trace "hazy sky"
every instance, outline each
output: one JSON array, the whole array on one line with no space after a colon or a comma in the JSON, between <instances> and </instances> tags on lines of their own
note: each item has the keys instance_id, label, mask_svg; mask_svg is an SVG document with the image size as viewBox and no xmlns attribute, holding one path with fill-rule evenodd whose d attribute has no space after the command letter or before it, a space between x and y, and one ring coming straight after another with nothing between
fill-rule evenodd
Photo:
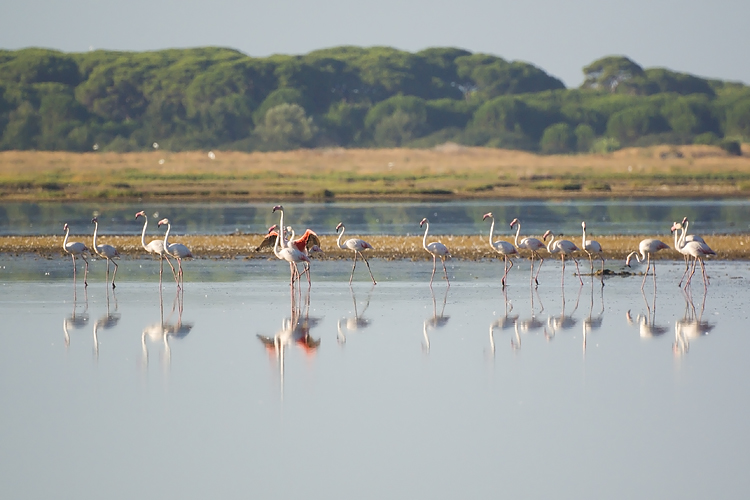
<instances>
[{"instance_id":1,"label":"hazy sky","mask_svg":"<svg viewBox=\"0 0 750 500\"><path fill-rule=\"evenodd\" d=\"M750 65L746 59L750 41L750 0L715 0L711 2L696 0L567 0L465 0L461 1L391 0L360 2L353 0L285 0L267 1L134 0L115 2L103 0L27 0L20 2L4 1L0 17L0 48L10 49L37 46L76 52L91 48L140 51L176 47L219 46L234 48L252 56L266 56L274 53L301 54L317 49L342 45L372 46L385 45L411 51L437 46L449 46L498 55L506 59L529 61L564 81L567 86L578 86L582 80L581 67L605 55L623 54L645 67L659 66L703 76L750 83Z\"/></svg>"}]
</instances>

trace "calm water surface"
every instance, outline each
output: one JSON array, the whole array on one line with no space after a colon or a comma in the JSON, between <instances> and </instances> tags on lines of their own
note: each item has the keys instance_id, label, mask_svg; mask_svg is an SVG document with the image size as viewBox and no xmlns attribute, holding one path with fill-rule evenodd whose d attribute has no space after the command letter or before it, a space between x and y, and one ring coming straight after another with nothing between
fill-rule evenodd
<instances>
[{"instance_id":1,"label":"calm water surface","mask_svg":"<svg viewBox=\"0 0 750 500\"><path fill-rule=\"evenodd\" d=\"M115 293L104 286L102 262L92 262L89 288L73 287L69 260L2 257L0 261L0 423L0 497L5 498L471 498L743 498L750 487L750 435L747 431L750 379L747 297L750 263L709 263L712 283L705 296L699 283L688 295L677 287L682 263L659 261L657 293L649 283L641 294L641 277L611 278L603 289L587 276L582 287L572 274L560 288L559 265L548 262L542 269L538 292L528 286L528 263L519 260L505 295L499 288L500 266L497 262L449 262L452 286L427 287L431 263L371 261L379 285L368 284L364 268L351 289L346 284L351 267L345 262L314 262L312 289L291 299L284 263L248 261L193 261L186 266L186 291L180 296L168 281L160 295L155 261L122 260Z\"/></svg>"},{"instance_id":2,"label":"calm water surface","mask_svg":"<svg viewBox=\"0 0 750 500\"><path fill-rule=\"evenodd\" d=\"M559 201L511 199L445 202L286 203L283 199L288 221L301 233L307 226L322 234L333 233L337 222L344 221L348 230L360 234L385 234L402 235L419 233L419 220L429 217L433 234L475 234L488 231L487 223L482 221L482 214L492 210L498 221L508 222L517 217L521 219L524 234L541 234L549 228L558 233L579 234L581 220L587 220L590 234L668 234L672 221L680 221L685 215L691 219L691 229L700 234L747 232L750 227L750 199L689 199L581 200ZM93 230L90 222L93 215L99 215L101 234L138 234L142 227L142 222L134 220L134 213L144 209L151 218L151 233L156 232L155 224L160 217L169 217L177 234L224 234L239 231L249 233L264 233L271 224L278 222L278 217L271 213L272 203L162 203L100 203L0 203L0 234L59 234L65 221L71 225L71 235L91 234ZM498 232L510 230L502 224Z\"/></svg>"}]
</instances>

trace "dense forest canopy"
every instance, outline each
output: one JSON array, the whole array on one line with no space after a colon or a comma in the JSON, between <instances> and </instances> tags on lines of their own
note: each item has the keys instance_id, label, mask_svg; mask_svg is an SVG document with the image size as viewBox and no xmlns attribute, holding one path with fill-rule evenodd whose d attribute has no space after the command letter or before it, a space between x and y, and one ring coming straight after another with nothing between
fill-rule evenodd
<instances>
[{"instance_id":1,"label":"dense forest canopy","mask_svg":"<svg viewBox=\"0 0 750 500\"><path fill-rule=\"evenodd\" d=\"M450 141L467 145L510 148L554 154L582 151L608 151L631 145L706 143L724 145L728 150L739 151L739 141L750 140L750 87L742 84L706 79L661 68L645 69L624 56L608 56L583 67L585 80L579 89L566 89L562 82L534 65L454 48L430 48L414 54L386 47L336 47L298 56L277 55L266 58L252 58L232 49L204 48L135 53L106 51L67 53L35 48L0 52L0 149L89 151L93 150L130 151L149 149L155 143L170 150L225 149L248 151L293 149L303 147L429 147Z\"/></svg>"}]
</instances>

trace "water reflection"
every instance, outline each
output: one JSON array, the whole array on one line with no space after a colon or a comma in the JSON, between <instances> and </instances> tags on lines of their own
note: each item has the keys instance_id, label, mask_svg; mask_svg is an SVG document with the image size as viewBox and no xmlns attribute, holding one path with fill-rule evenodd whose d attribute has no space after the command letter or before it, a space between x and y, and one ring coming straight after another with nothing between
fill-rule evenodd
<instances>
[{"instance_id":1,"label":"water reflection","mask_svg":"<svg viewBox=\"0 0 750 500\"><path fill-rule=\"evenodd\" d=\"M534 301L535 294L540 307L538 314L542 314L544 310L544 306L539 295L538 289L535 286L532 290L530 286L530 305L531 315L525 319L519 320L519 328L522 333L528 333L534 331L539 330L544 328L545 323L538 319L535 309L535 299Z\"/></svg>"},{"instance_id":2,"label":"water reflection","mask_svg":"<svg viewBox=\"0 0 750 500\"><path fill-rule=\"evenodd\" d=\"M72 314L64 318L63 323L64 342L67 349L70 343L70 329L80 329L86 327L89 321L88 306L88 289L84 287L84 294L85 296L83 310L81 313L77 313L78 308L77 301L77 294L74 282L74 297Z\"/></svg>"},{"instance_id":3,"label":"water reflection","mask_svg":"<svg viewBox=\"0 0 750 500\"><path fill-rule=\"evenodd\" d=\"M604 287L599 287L600 295L601 308L599 312L596 316L593 315L594 303L594 284L593 277L591 282L590 305L589 315L584 319L583 326L583 352L586 353L587 335L593 331L601 328L603 322L604 310Z\"/></svg>"},{"instance_id":4,"label":"water reflection","mask_svg":"<svg viewBox=\"0 0 750 500\"><path fill-rule=\"evenodd\" d=\"M708 295L704 293L699 313L697 310L690 291L683 290L683 297L685 301L685 311L683 317L675 321L675 341L673 345L673 352L678 356L688 353L690 341L707 335L712 331L715 326L709 322L702 319L705 308L706 296Z\"/></svg>"},{"instance_id":5,"label":"water reflection","mask_svg":"<svg viewBox=\"0 0 750 500\"><path fill-rule=\"evenodd\" d=\"M276 332L272 337L260 335L256 335L269 352L275 356L279 366L280 388L280 396L283 401L284 390L285 351L288 346L295 345L299 347L308 355L314 355L319 347L322 340L311 337L311 330L319 324L320 318L310 316L310 291L309 287L304 297L304 313L301 305L302 299L298 300L294 289L291 290L290 317L282 319L281 329Z\"/></svg>"},{"instance_id":6,"label":"water reflection","mask_svg":"<svg viewBox=\"0 0 750 500\"><path fill-rule=\"evenodd\" d=\"M634 322L630 309L627 311L626 316L627 323L632 326L638 324L640 336L642 338L648 338L660 336L667 332L668 327L660 325L656 323L656 292L654 292L652 302L650 305L643 290L640 290L646 307L647 313L646 315L638 314Z\"/></svg>"},{"instance_id":7,"label":"water reflection","mask_svg":"<svg viewBox=\"0 0 750 500\"><path fill-rule=\"evenodd\" d=\"M434 290L430 287L433 306L433 313L432 317L425 319L423 323L423 334L424 338L423 349L427 352L429 352L430 348L429 330L435 330L446 325L451 316L445 316L445 309L450 288L446 287L443 297L442 306L438 316L436 298Z\"/></svg>"},{"instance_id":8,"label":"water reflection","mask_svg":"<svg viewBox=\"0 0 750 500\"><path fill-rule=\"evenodd\" d=\"M511 338L510 342L512 349L519 349L521 345L518 322L519 316L518 314L511 316L509 313L513 311L513 306L508 299L505 289L503 289L503 295L505 308L505 312L504 316L492 322L489 327L489 334L490 346L492 354L495 354L494 329L504 330L513 328L514 332L514 338Z\"/></svg>"},{"instance_id":9,"label":"water reflection","mask_svg":"<svg viewBox=\"0 0 750 500\"><path fill-rule=\"evenodd\" d=\"M549 341L556 335L559 330L567 330L572 328L578 324L578 319L571 317L576 311L579 306L580 297L583 285L579 285L577 296L574 308L570 313L566 314L565 311L566 306L565 291L564 286L561 290L561 298L562 306L560 315L555 316L553 315L548 317L547 322L547 329L545 333Z\"/></svg>"},{"instance_id":10,"label":"water reflection","mask_svg":"<svg viewBox=\"0 0 750 500\"><path fill-rule=\"evenodd\" d=\"M364 317L364 315L369 306L372 292L374 290L375 284L373 284L367 294L364 308L359 312L356 296L354 290L351 286L349 287L352 298L354 311L354 315L337 321L337 341L342 344L346 342L346 337L346 333L350 332L354 332L359 331L370 326L370 320ZM344 322L346 332L344 331L344 327L342 327L342 322Z\"/></svg>"},{"instance_id":11,"label":"water reflection","mask_svg":"<svg viewBox=\"0 0 750 500\"><path fill-rule=\"evenodd\" d=\"M164 318L164 307L162 287L159 287L159 296L160 318L158 323L153 323L146 326L142 332L141 338L142 352L142 361L144 367L148 365L148 353L147 340L153 343L160 343L164 345L163 356L164 366L168 367L171 362L171 357L170 338L182 339L190 333L194 326L194 322L183 322L182 318L184 309L184 290L177 288L170 313L166 320ZM177 317L175 321L169 322L176 311Z\"/></svg>"},{"instance_id":12,"label":"water reflection","mask_svg":"<svg viewBox=\"0 0 750 500\"><path fill-rule=\"evenodd\" d=\"M107 285L106 290L106 296L107 312L105 314L95 321L93 328L94 353L96 358L98 358L99 353L98 330L106 330L115 327L121 318L121 314L117 312L117 299L114 287L111 291L114 304L114 312L110 312L110 289Z\"/></svg>"}]
</instances>

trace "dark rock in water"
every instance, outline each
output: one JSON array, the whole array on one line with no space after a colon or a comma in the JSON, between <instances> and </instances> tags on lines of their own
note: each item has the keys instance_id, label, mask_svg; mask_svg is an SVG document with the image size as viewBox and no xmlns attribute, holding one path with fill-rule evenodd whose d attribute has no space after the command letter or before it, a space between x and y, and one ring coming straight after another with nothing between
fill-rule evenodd
<instances>
[{"instance_id":1,"label":"dark rock in water","mask_svg":"<svg viewBox=\"0 0 750 500\"><path fill-rule=\"evenodd\" d=\"M624 277L637 275L635 274L637 273L625 270L617 271L613 271L609 269L602 270L597 270L594 274L597 276L620 276Z\"/></svg>"}]
</instances>

